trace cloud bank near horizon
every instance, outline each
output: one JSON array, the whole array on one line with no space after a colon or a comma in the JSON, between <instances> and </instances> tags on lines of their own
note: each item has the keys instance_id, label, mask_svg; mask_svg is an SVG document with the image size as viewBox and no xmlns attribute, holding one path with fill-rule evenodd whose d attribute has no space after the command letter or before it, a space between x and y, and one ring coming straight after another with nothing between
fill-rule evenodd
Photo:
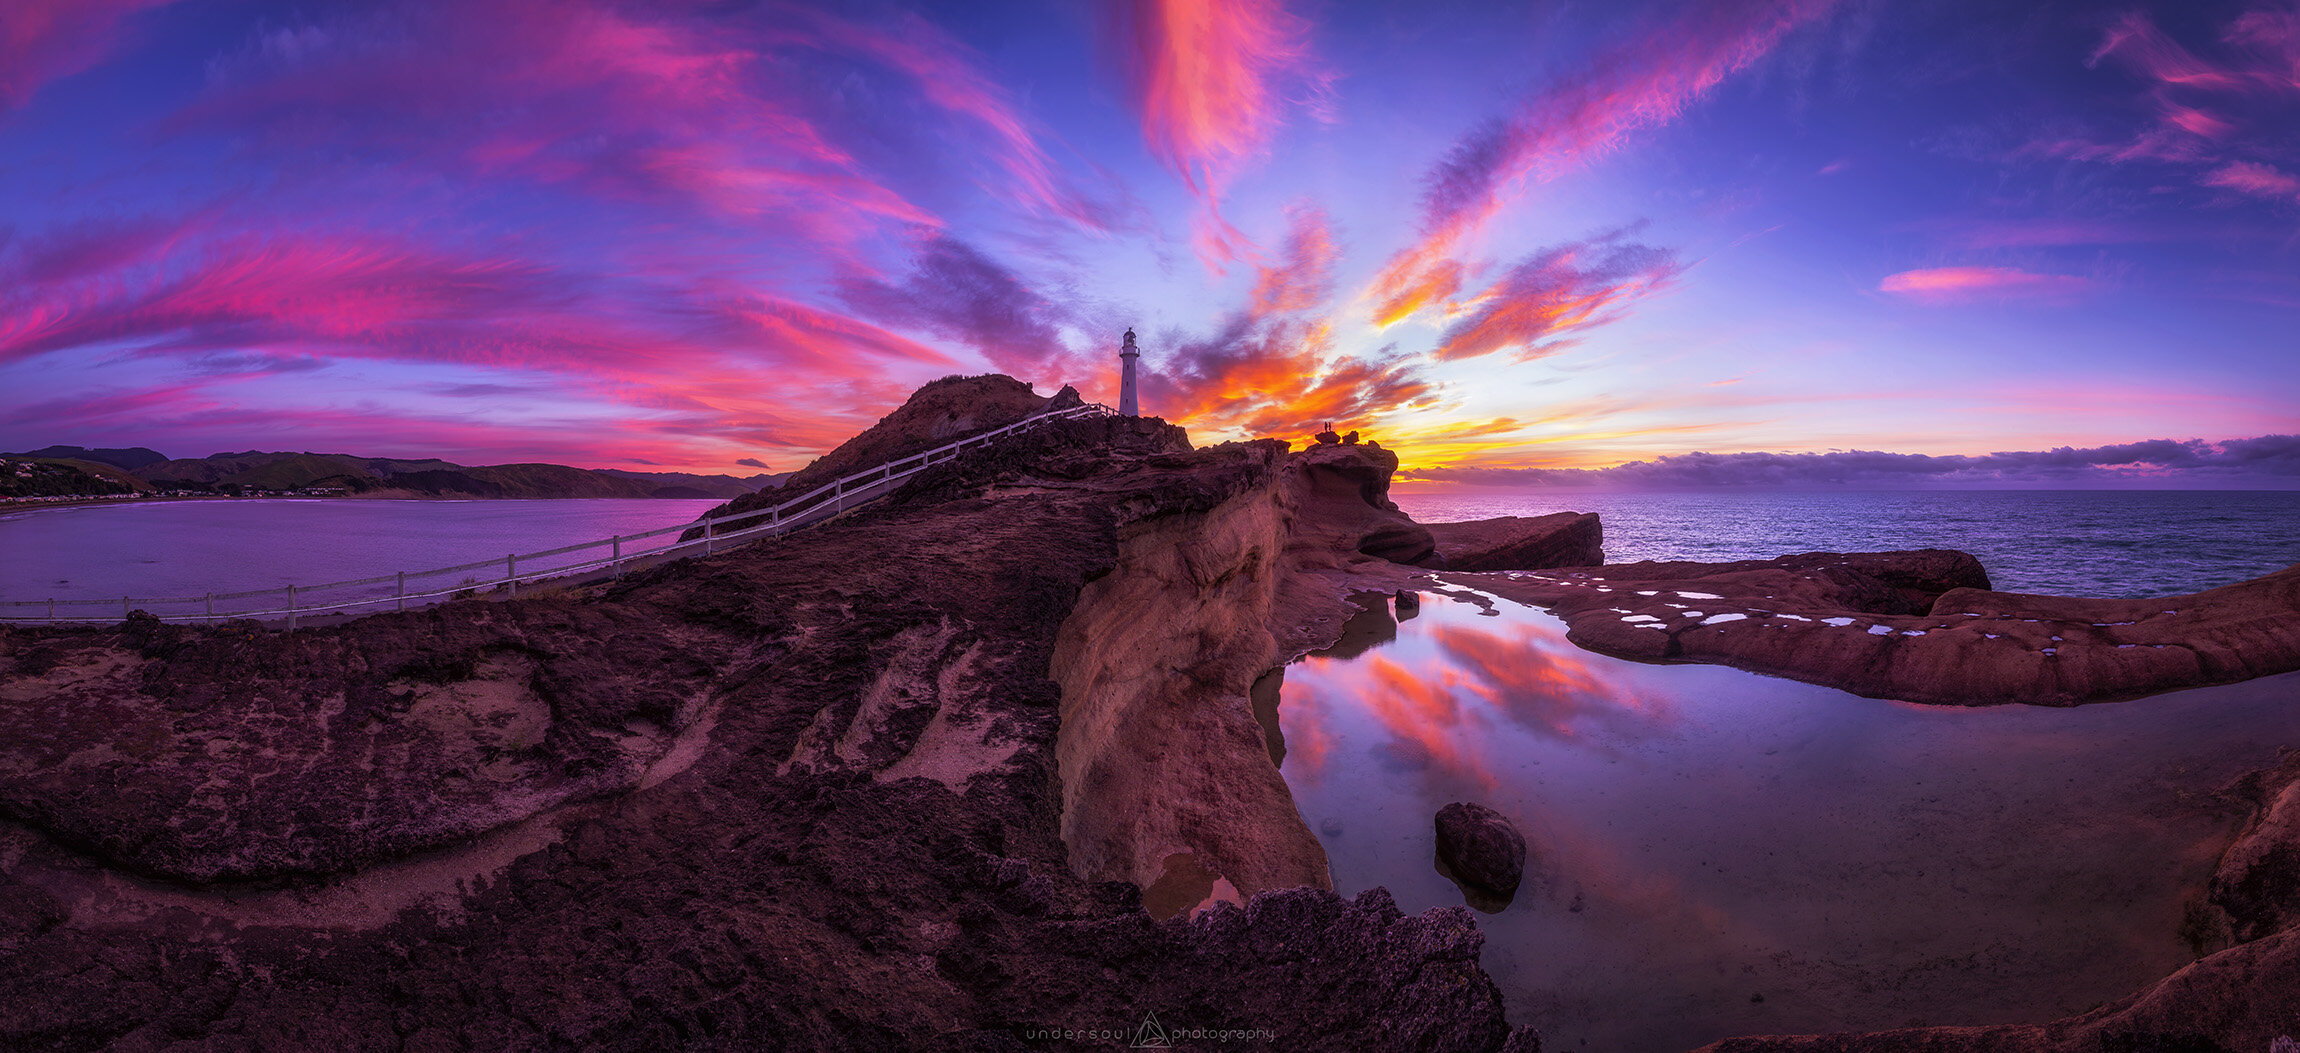
<instances>
[{"instance_id":1,"label":"cloud bank near horizon","mask_svg":"<svg viewBox=\"0 0 2300 1053\"><path fill-rule=\"evenodd\" d=\"M2278 434L2216 442L2162 439L2094 447L1944 456L1859 450L1818 453L1689 453L1595 469L1488 466L1449 466L1402 469L1400 481L1506 487L1598 487L1619 489L1766 488L1880 488L1884 489L2045 487L2300 489L2300 435Z\"/></svg>"}]
</instances>

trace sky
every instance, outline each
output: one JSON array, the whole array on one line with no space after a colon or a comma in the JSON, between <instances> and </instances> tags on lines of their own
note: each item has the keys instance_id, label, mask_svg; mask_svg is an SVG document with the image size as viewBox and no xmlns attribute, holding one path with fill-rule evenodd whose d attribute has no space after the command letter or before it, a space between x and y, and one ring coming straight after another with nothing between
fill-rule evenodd
<instances>
[{"instance_id":1,"label":"sky","mask_svg":"<svg viewBox=\"0 0 2300 1053\"><path fill-rule=\"evenodd\" d=\"M1397 452L1417 484L2067 483L2300 487L2300 5L2257 0L2101 3L1826 0L1399 4L1337 0L969 0L965 2L0 0L0 448L145 445L177 457L253 448L728 473L790 470L874 422L927 380L994 371L1115 405L1119 334L1140 334L1143 410L1189 427L1196 442L1357 429Z\"/></svg>"}]
</instances>

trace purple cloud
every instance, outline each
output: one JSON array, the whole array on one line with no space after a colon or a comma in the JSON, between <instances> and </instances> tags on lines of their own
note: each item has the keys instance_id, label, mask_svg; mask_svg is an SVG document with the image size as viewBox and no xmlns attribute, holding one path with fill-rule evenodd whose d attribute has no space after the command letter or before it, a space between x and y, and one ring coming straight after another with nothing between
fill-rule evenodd
<instances>
[{"instance_id":1,"label":"purple cloud","mask_svg":"<svg viewBox=\"0 0 2300 1053\"><path fill-rule=\"evenodd\" d=\"M2225 485L2300 488L2300 435L2277 434L2215 442L2161 439L2088 448L2058 447L2049 450L1942 456L1854 450L1823 453L1688 453L1596 469L1554 469L1495 466L1435 467L1402 470L1401 477L1422 481L1495 486L1594 486L1633 489L1713 488L2070 486Z\"/></svg>"}]
</instances>

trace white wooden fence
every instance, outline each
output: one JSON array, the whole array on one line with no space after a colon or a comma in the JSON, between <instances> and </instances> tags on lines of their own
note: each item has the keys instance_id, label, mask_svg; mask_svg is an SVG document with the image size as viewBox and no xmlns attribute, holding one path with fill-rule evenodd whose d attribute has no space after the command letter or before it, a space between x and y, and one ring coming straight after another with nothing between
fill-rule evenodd
<instances>
[{"instance_id":1,"label":"white wooden fence","mask_svg":"<svg viewBox=\"0 0 2300 1053\"><path fill-rule=\"evenodd\" d=\"M212 623L223 618L283 619L291 630L304 618L406 608L499 588L514 596L521 585L551 579L593 580L620 576L627 570L683 557L712 554L749 541L779 535L834 516L892 491L899 482L965 451L1048 422L1110 415L1108 407L1089 404L1035 417L849 475L769 507L553 549L452 566L313 585L182 597L0 601L0 621L63 623L106 622L140 609L167 621ZM702 536L681 541L683 533L701 527Z\"/></svg>"}]
</instances>

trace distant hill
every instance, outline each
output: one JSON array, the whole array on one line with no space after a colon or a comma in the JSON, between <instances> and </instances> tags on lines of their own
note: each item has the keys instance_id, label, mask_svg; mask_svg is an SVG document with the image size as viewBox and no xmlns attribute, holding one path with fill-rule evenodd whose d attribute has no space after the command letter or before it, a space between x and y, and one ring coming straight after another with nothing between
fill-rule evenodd
<instances>
[{"instance_id":1,"label":"distant hill","mask_svg":"<svg viewBox=\"0 0 2300 1053\"><path fill-rule=\"evenodd\" d=\"M54 445L43 449L13 454L0 454L7 457L31 460L50 459L94 462L129 471L151 464L167 460L164 454L144 447L91 449L76 446Z\"/></svg>"},{"instance_id":2,"label":"distant hill","mask_svg":"<svg viewBox=\"0 0 2300 1053\"><path fill-rule=\"evenodd\" d=\"M734 477L721 475L707 476L670 472L641 472L619 469L599 469L608 474L650 481L663 488L681 488L698 491L690 496L726 498L777 487L796 473L761 473L746 477ZM729 482L741 488L728 490Z\"/></svg>"},{"instance_id":3,"label":"distant hill","mask_svg":"<svg viewBox=\"0 0 2300 1053\"><path fill-rule=\"evenodd\" d=\"M458 496L500 498L657 498L730 499L779 483L788 474L741 476L589 469L534 463L469 467L438 459L416 460L305 452L249 451L220 453L202 458L171 459L151 449L90 450L74 446L52 446L42 450L0 456L70 470L68 474L42 471L37 485L42 494L109 493L158 489L230 493L327 489L382 496ZM24 475L21 486L34 486L32 475ZM0 490L15 488L14 483L0 483Z\"/></svg>"},{"instance_id":4,"label":"distant hill","mask_svg":"<svg viewBox=\"0 0 2300 1053\"><path fill-rule=\"evenodd\" d=\"M54 497L125 494L148 487L111 465L75 459L53 458L33 458L21 455L0 456L0 498Z\"/></svg>"}]
</instances>

